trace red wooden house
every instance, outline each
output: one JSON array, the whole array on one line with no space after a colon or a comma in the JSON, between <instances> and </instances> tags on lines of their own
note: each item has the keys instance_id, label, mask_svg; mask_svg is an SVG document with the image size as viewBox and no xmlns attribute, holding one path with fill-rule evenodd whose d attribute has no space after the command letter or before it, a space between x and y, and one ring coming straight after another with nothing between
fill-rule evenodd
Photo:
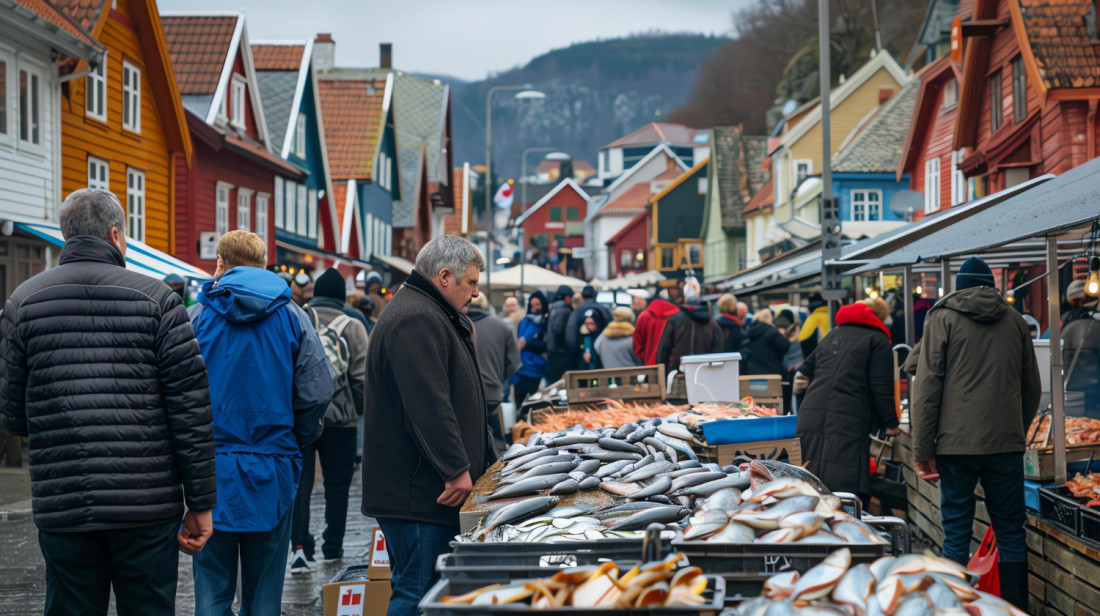
<instances>
[{"instance_id":1,"label":"red wooden house","mask_svg":"<svg viewBox=\"0 0 1100 616\"><path fill-rule=\"evenodd\" d=\"M630 274L644 272L649 270L649 255L651 248L649 241L652 235L650 228L650 209L643 209L604 244L608 247L607 252L610 258L610 277L614 278Z\"/></svg>"},{"instance_id":2,"label":"red wooden house","mask_svg":"<svg viewBox=\"0 0 1100 616\"><path fill-rule=\"evenodd\" d=\"M552 257L556 254L560 257L564 255L571 255L572 249L584 246L584 220L586 216L589 196L571 177L559 183L556 187L516 219L515 226L520 227L524 230L524 250L535 246ZM567 262L566 273L573 275L578 272L580 260L562 258L562 262Z\"/></svg>"},{"instance_id":3,"label":"red wooden house","mask_svg":"<svg viewBox=\"0 0 1100 616\"><path fill-rule=\"evenodd\" d=\"M278 156L271 145L265 123L243 14L163 14L162 25L187 117L187 123L195 153L190 170L182 156L176 158L176 253L179 258L210 271L216 267L215 246L221 235L233 229L252 230L267 242L269 263L275 263L275 219L276 177L301 183L307 173Z\"/></svg>"}]
</instances>

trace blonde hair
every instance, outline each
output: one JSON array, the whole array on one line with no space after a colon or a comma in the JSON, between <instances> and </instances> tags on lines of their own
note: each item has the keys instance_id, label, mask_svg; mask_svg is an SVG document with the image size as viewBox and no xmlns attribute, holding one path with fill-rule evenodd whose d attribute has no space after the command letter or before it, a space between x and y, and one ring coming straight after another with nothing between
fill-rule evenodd
<instances>
[{"instance_id":1,"label":"blonde hair","mask_svg":"<svg viewBox=\"0 0 1100 616\"><path fill-rule=\"evenodd\" d=\"M767 324L772 325L774 320L773 318L773 314L770 309L765 308L756 312L753 316L753 321Z\"/></svg>"},{"instance_id":2,"label":"blonde hair","mask_svg":"<svg viewBox=\"0 0 1100 616\"><path fill-rule=\"evenodd\" d=\"M228 270L234 267L241 266L264 268L267 262L267 247L263 240L257 235L248 231L240 230L233 230L222 236L218 243L216 254L221 257L224 269Z\"/></svg>"},{"instance_id":3,"label":"blonde hair","mask_svg":"<svg viewBox=\"0 0 1100 616\"><path fill-rule=\"evenodd\" d=\"M735 314L737 309L737 300L735 296L727 293L722 295L718 298L717 305L721 312L731 314Z\"/></svg>"},{"instance_id":4,"label":"blonde hair","mask_svg":"<svg viewBox=\"0 0 1100 616\"><path fill-rule=\"evenodd\" d=\"M890 309L885 300L880 297L863 299L862 302L868 305L875 314L878 319L884 323L890 315Z\"/></svg>"}]
</instances>

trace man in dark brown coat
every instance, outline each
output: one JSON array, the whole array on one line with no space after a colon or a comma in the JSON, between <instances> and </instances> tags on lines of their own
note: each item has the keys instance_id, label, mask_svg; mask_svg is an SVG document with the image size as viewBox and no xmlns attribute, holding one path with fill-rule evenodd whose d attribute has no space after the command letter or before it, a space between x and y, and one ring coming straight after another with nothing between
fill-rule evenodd
<instances>
[{"instance_id":1,"label":"man in dark brown coat","mask_svg":"<svg viewBox=\"0 0 1100 616\"><path fill-rule=\"evenodd\" d=\"M918 367L911 421L918 475L931 479L939 472L944 533L943 555L962 564L968 563L975 506L974 490L981 481L998 548L1002 596L1022 609L1027 609L1027 552L1024 527L1025 515L1022 455L1026 448L1024 435L1038 408L1041 387L1032 342L1026 323L996 290L992 272L982 259L973 257L964 263L956 279L956 291L940 300L927 314Z\"/></svg>"},{"instance_id":2,"label":"man in dark brown coat","mask_svg":"<svg viewBox=\"0 0 1100 616\"><path fill-rule=\"evenodd\" d=\"M439 554L450 551L449 543L459 531L459 510L476 480L492 462L492 447L487 424L486 402L472 335L472 324L465 315L472 299L478 296L478 281L485 264L475 245L455 235L434 238L419 251L414 270L384 310L371 333L367 366L367 392L363 461L363 514L377 518L387 541L393 575L389 616L417 613L418 602L438 577L434 566Z\"/></svg>"}]
</instances>

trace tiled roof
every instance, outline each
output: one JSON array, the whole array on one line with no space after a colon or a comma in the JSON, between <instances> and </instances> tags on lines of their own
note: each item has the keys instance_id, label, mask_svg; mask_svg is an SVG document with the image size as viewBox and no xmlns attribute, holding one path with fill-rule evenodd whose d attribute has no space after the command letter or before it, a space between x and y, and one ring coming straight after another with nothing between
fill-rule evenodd
<instances>
[{"instance_id":1,"label":"tiled roof","mask_svg":"<svg viewBox=\"0 0 1100 616\"><path fill-rule=\"evenodd\" d=\"M450 179L444 176L448 171L440 165L439 158L444 147L442 143L445 117L444 107L448 100L446 86L405 73L397 72L394 76L394 90L393 94L394 116L398 139L399 149L424 146L428 157L427 164L429 181L446 182Z\"/></svg>"},{"instance_id":2,"label":"tiled roof","mask_svg":"<svg viewBox=\"0 0 1100 616\"><path fill-rule=\"evenodd\" d=\"M622 214L635 213L644 209L651 196L651 187L650 182L639 182L620 195L612 201L604 205L592 218L597 218L609 214Z\"/></svg>"},{"instance_id":3,"label":"tiled roof","mask_svg":"<svg viewBox=\"0 0 1100 616\"><path fill-rule=\"evenodd\" d=\"M672 165L659 175L650 181L655 182L670 181L674 180L684 173L683 169L676 165Z\"/></svg>"},{"instance_id":4,"label":"tiled roof","mask_svg":"<svg viewBox=\"0 0 1100 616\"><path fill-rule=\"evenodd\" d=\"M464 169L460 167L452 169L452 179L451 184L453 191L454 213L447 215L444 220L444 233L448 235L462 235L463 198L466 190Z\"/></svg>"},{"instance_id":5,"label":"tiled roof","mask_svg":"<svg viewBox=\"0 0 1100 616\"><path fill-rule=\"evenodd\" d=\"M382 120L385 80L323 79L318 82L327 150L333 179L369 179L380 133L379 126Z\"/></svg>"},{"instance_id":6,"label":"tiled roof","mask_svg":"<svg viewBox=\"0 0 1100 616\"><path fill-rule=\"evenodd\" d=\"M88 25L84 25L84 19L77 19L76 14L87 12L90 18L93 5L97 7L102 4L100 0L80 2L67 2L63 0L56 2L56 6L44 0L14 0L29 10L80 41L101 49L102 45L95 41L89 34L94 21L93 19ZM94 13L98 14L98 7Z\"/></svg>"},{"instance_id":7,"label":"tiled roof","mask_svg":"<svg viewBox=\"0 0 1100 616\"><path fill-rule=\"evenodd\" d=\"M273 147L277 152L281 151L289 125L293 102L299 74L295 71L272 71L257 71L256 75L267 131Z\"/></svg>"},{"instance_id":8,"label":"tiled roof","mask_svg":"<svg viewBox=\"0 0 1100 616\"><path fill-rule=\"evenodd\" d=\"M106 4L106 0L50 0L50 4L64 12L70 17L86 31L90 33L98 21L101 11ZM29 7L30 3L22 2Z\"/></svg>"},{"instance_id":9,"label":"tiled roof","mask_svg":"<svg viewBox=\"0 0 1100 616\"><path fill-rule=\"evenodd\" d=\"M759 211L765 210L774 206L774 191L772 179L769 179L760 190L755 193L743 210L743 215L747 215Z\"/></svg>"},{"instance_id":10,"label":"tiled roof","mask_svg":"<svg viewBox=\"0 0 1100 616\"><path fill-rule=\"evenodd\" d=\"M306 46L299 44L288 45L278 44L256 44L251 46L255 69L265 71L299 71Z\"/></svg>"},{"instance_id":11,"label":"tiled roof","mask_svg":"<svg viewBox=\"0 0 1100 616\"><path fill-rule=\"evenodd\" d=\"M694 130L683 125L664 123L650 123L629 134L601 148L621 147L635 145L643 145L660 143L666 141L674 145L693 146Z\"/></svg>"},{"instance_id":12,"label":"tiled roof","mask_svg":"<svg viewBox=\"0 0 1100 616\"><path fill-rule=\"evenodd\" d=\"M874 118L867 122L860 132L837 156L833 169L836 173L886 173L895 174L902 154L920 87L920 80L913 79L894 96L880 107Z\"/></svg>"},{"instance_id":13,"label":"tiled roof","mask_svg":"<svg viewBox=\"0 0 1100 616\"><path fill-rule=\"evenodd\" d=\"M770 174L764 169L763 160L766 156L767 144L767 136L744 136L741 126L735 127L714 127L712 150L714 157L715 169L723 228L729 229L736 228L741 224L743 210L750 200L761 188L767 180Z\"/></svg>"},{"instance_id":14,"label":"tiled roof","mask_svg":"<svg viewBox=\"0 0 1100 616\"><path fill-rule=\"evenodd\" d=\"M176 78L181 95L197 95L212 94L216 91L239 16L206 16L202 15L174 16L161 16L161 21Z\"/></svg>"},{"instance_id":15,"label":"tiled roof","mask_svg":"<svg viewBox=\"0 0 1100 616\"><path fill-rule=\"evenodd\" d=\"M422 178L424 149L415 147L408 147L400 151L401 179L401 199L393 202L392 224L394 228L411 228L414 223L415 210L418 204L417 190Z\"/></svg>"},{"instance_id":16,"label":"tiled roof","mask_svg":"<svg viewBox=\"0 0 1100 616\"><path fill-rule=\"evenodd\" d=\"M1046 88L1087 88L1100 86L1100 50L1089 38L1085 22L1086 15L1093 4L1093 0L1019 0L1025 28L1042 79Z\"/></svg>"}]
</instances>

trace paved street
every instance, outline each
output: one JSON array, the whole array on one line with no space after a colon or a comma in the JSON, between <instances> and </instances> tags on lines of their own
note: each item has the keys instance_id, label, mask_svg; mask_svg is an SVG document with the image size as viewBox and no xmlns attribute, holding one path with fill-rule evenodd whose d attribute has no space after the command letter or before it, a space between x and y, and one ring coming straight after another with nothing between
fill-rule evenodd
<instances>
[{"instance_id":1,"label":"paved street","mask_svg":"<svg viewBox=\"0 0 1100 616\"><path fill-rule=\"evenodd\" d=\"M0 616L25 616L42 613L45 588L44 564L37 542L37 532L29 515L29 490L25 481L26 470L0 469L0 542ZM370 543L369 530L374 524L374 520L360 515L361 489L360 475L358 471L352 483L344 557L343 561L314 563L312 574L291 576L288 569L284 591L282 615L287 616L321 616L323 612L320 595L322 585L345 566L366 562ZM177 613L181 615L193 614L194 602L190 557L180 554L177 599ZM323 523L324 495L319 467L311 508L311 529L319 542ZM27 492L22 500L12 500L21 489Z\"/></svg>"}]
</instances>

